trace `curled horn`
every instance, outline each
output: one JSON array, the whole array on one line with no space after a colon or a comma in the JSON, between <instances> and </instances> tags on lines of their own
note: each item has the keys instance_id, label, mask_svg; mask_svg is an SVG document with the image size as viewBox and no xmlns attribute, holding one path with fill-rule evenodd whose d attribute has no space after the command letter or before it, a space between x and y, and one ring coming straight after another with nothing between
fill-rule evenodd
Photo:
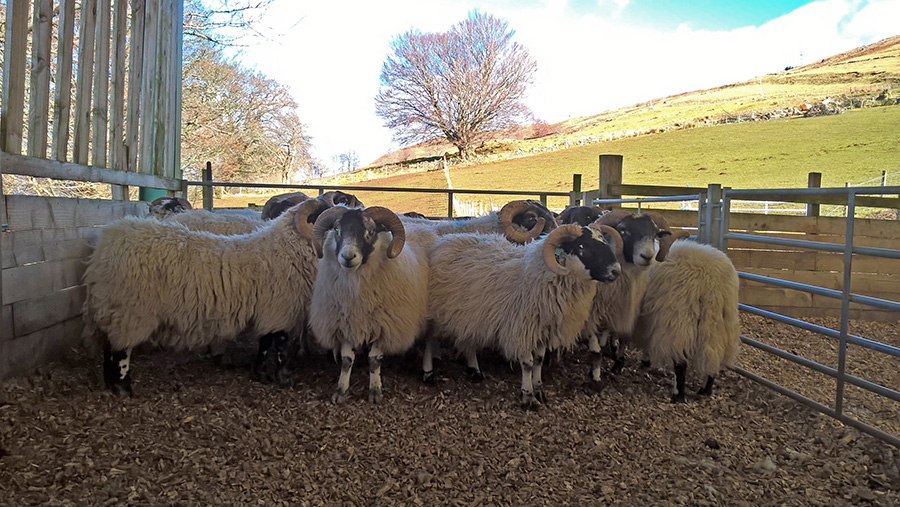
<instances>
[{"instance_id":1,"label":"curled horn","mask_svg":"<svg viewBox=\"0 0 900 507\"><path fill-rule=\"evenodd\" d=\"M557 227L561 221L539 200L530 199L525 201L529 203L532 208L536 209L539 215L545 219L545 225L549 228L544 232L549 232Z\"/></svg>"},{"instance_id":2,"label":"curled horn","mask_svg":"<svg viewBox=\"0 0 900 507\"><path fill-rule=\"evenodd\" d=\"M649 216L654 223L660 230L664 230L669 231L670 229L668 221L662 216L658 214L648 212L643 214Z\"/></svg>"},{"instance_id":3,"label":"curled horn","mask_svg":"<svg viewBox=\"0 0 900 507\"><path fill-rule=\"evenodd\" d=\"M326 203L314 200L306 200L293 211L292 221L295 229L302 236L311 240L314 239L313 230L313 224L309 222L311 217L316 216L329 207Z\"/></svg>"},{"instance_id":4,"label":"curled horn","mask_svg":"<svg viewBox=\"0 0 900 507\"><path fill-rule=\"evenodd\" d=\"M394 212L387 208L379 206L374 206L366 209L363 214L369 217L376 223L387 228L392 235L392 240L388 248L387 257L391 259L396 258L401 252L405 243L405 229L399 217Z\"/></svg>"},{"instance_id":5,"label":"curled horn","mask_svg":"<svg viewBox=\"0 0 900 507\"><path fill-rule=\"evenodd\" d=\"M183 198L179 197L175 199L177 200L177 202L185 209L193 209L192 206L189 201Z\"/></svg>"},{"instance_id":6,"label":"curled horn","mask_svg":"<svg viewBox=\"0 0 900 507\"><path fill-rule=\"evenodd\" d=\"M521 244L527 243L537 237L543 230L545 223L543 219L539 218L534 228L528 231L519 231L513 225L512 221L515 216L527 210L531 207L528 202L521 200L512 201L503 206L498 213L498 219L500 230L507 238L510 242Z\"/></svg>"},{"instance_id":7,"label":"curled horn","mask_svg":"<svg viewBox=\"0 0 900 507\"><path fill-rule=\"evenodd\" d=\"M665 237L660 240L660 247L656 257L657 262L661 262L665 260L672 245L676 240L690 237L690 232L686 230L679 230Z\"/></svg>"},{"instance_id":8,"label":"curled horn","mask_svg":"<svg viewBox=\"0 0 900 507\"><path fill-rule=\"evenodd\" d=\"M592 223L598 225L606 225L614 227L623 219L631 214L623 210L614 210L600 215L597 220Z\"/></svg>"},{"instance_id":9,"label":"curled horn","mask_svg":"<svg viewBox=\"0 0 900 507\"><path fill-rule=\"evenodd\" d=\"M560 276L567 276L572 269L564 267L558 263L555 254L555 250L564 242L581 236L582 232L582 227L574 224L565 224L553 230L544 240L542 248L542 257L545 264L551 272Z\"/></svg>"},{"instance_id":10,"label":"curled horn","mask_svg":"<svg viewBox=\"0 0 900 507\"><path fill-rule=\"evenodd\" d=\"M313 245L318 258L322 258L323 254L322 245L326 234L333 226L335 222L341 218L349 209L344 207L332 207L321 213L315 223L312 231Z\"/></svg>"},{"instance_id":11,"label":"curled horn","mask_svg":"<svg viewBox=\"0 0 900 507\"><path fill-rule=\"evenodd\" d=\"M598 223L599 219L587 227L597 230L610 236L613 243L611 246L616 257L621 263L625 263L624 256L624 243L618 231L614 228L608 225Z\"/></svg>"}]
</instances>

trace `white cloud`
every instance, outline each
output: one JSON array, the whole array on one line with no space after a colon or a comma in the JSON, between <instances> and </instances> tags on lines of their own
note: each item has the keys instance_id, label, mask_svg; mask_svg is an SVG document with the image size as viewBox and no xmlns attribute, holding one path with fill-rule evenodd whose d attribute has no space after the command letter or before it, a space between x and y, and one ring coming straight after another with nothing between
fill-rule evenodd
<instances>
[{"instance_id":1,"label":"white cloud","mask_svg":"<svg viewBox=\"0 0 900 507\"><path fill-rule=\"evenodd\" d=\"M900 0L869 1L827 0L813 2L757 27L750 26L728 31L701 31L683 25L670 32L622 24L618 17L604 18L593 15L573 15L563 0L548 0L519 6L519 2L500 0L476 4L462 0L441 3L410 0L375 2L298 2L282 0L272 5L268 22L276 34L304 18L276 43L246 49L244 61L290 87L299 104L301 120L307 124L319 157L328 164L332 156L352 148L366 164L393 148L390 133L374 113L374 97L378 91L380 68L388 53L391 39L411 28L427 32L444 30L462 19L475 7L508 20L519 42L527 47L540 66L528 100L536 115L552 123L573 116L586 115L658 97L740 81L818 59L900 33ZM628 0L614 0L620 10Z\"/></svg>"}]
</instances>

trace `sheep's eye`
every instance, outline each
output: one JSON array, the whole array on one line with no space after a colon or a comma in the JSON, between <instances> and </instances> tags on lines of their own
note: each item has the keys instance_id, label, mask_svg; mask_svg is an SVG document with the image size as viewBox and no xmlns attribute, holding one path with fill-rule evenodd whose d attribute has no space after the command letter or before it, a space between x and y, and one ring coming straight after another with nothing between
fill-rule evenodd
<instances>
[{"instance_id":1,"label":"sheep's eye","mask_svg":"<svg viewBox=\"0 0 900 507\"><path fill-rule=\"evenodd\" d=\"M619 229L618 232L619 232L621 236L628 236L630 233L631 232L626 229Z\"/></svg>"},{"instance_id":2,"label":"sheep's eye","mask_svg":"<svg viewBox=\"0 0 900 507\"><path fill-rule=\"evenodd\" d=\"M584 245L579 244L576 248L576 252L581 255L584 251Z\"/></svg>"}]
</instances>

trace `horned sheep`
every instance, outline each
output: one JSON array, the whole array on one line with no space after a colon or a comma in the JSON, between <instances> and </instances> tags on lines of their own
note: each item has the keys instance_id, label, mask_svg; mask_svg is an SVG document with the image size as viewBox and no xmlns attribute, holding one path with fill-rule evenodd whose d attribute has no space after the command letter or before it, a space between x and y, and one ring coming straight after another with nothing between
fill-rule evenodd
<instances>
[{"instance_id":1,"label":"horned sheep","mask_svg":"<svg viewBox=\"0 0 900 507\"><path fill-rule=\"evenodd\" d=\"M726 254L710 246L689 241L675 241L669 250L666 260L651 267L647 289L641 304L641 309L634 336L649 354L652 361L657 365L674 367L676 382L672 402L685 402L685 380L687 365L706 377L706 385L698 391L698 395L711 395L716 376L723 367L731 364L737 353L740 342L740 326L738 306L739 278L734 266ZM672 236L671 241L687 234L683 233Z\"/></svg>"},{"instance_id":2,"label":"horned sheep","mask_svg":"<svg viewBox=\"0 0 900 507\"><path fill-rule=\"evenodd\" d=\"M603 215L595 222L615 228L622 238L623 244L622 254L619 259L623 273L612 283L599 285L594 299L589 317L581 334L588 339L588 347L592 355L591 384L597 390L601 389L602 348L610 344L616 360L611 370L616 374L624 365L624 349L615 345L620 341L627 341L631 336L640 308L640 302L647 286L649 269L653 263L665 260L666 252L664 238L671 235L667 222L661 216L650 214L633 214L622 211L614 211Z\"/></svg>"},{"instance_id":3,"label":"horned sheep","mask_svg":"<svg viewBox=\"0 0 900 507\"><path fill-rule=\"evenodd\" d=\"M131 395L130 355L134 346L148 342L174 349L196 349L243 337L261 337L257 368L267 352L263 342L272 340L273 334L299 336L305 329L316 271L316 258L312 242L312 222L328 206L323 201L313 200L294 208L278 219L250 234L235 236L222 236L200 231L191 231L181 224L149 219L126 217L104 227L98 244L90 259L83 278L87 290L84 304L85 338L103 337L104 341L104 376L107 386L117 393Z\"/></svg>"},{"instance_id":4,"label":"horned sheep","mask_svg":"<svg viewBox=\"0 0 900 507\"><path fill-rule=\"evenodd\" d=\"M335 403L344 403L348 399L349 380L357 349L367 346L369 363L369 402L378 403L383 399L381 367L384 354L400 354L409 350L425 330L428 281L427 247L436 239L434 233L427 230L418 231L409 239L398 215L384 207L372 207L362 210L339 206L322 213L313 229L317 252L320 257L310 313L310 326L320 346L333 351L340 350L341 371L337 388L332 398Z\"/></svg>"},{"instance_id":5,"label":"horned sheep","mask_svg":"<svg viewBox=\"0 0 900 507\"><path fill-rule=\"evenodd\" d=\"M487 348L496 349L509 360L519 362L522 372L522 407L533 409L546 400L541 377L541 366L546 351L573 346L587 319L598 282L612 282L622 271L616 254L621 255L622 243L618 233L609 226L582 227L564 224L541 240L521 245L511 243L504 235L471 233L446 235L436 240L430 251L429 318L435 333L450 339L459 351L471 359L477 351Z\"/></svg>"}]
</instances>

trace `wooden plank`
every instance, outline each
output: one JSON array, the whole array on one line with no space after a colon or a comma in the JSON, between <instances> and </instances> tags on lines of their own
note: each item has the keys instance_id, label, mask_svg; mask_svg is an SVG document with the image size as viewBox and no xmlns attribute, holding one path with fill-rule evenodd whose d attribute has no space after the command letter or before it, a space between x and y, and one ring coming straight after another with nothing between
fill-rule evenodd
<instances>
[{"instance_id":1,"label":"wooden plank","mask_svg":"<svg viewBox=\"0 0 900 507\"><path fill-rule=\"evenodd\" d=\"M2 96L0 96L0 151L18 154L22 151L24 114L26 65L27 60L26 43L30 2L26 1L6 2L6 25Z\"/></svg>"},{"instance_id":2,"label":"wooden plank","mask_svg":"<svg viewBox=\"0 0 900 507\"><path fill-rule=\"evenodd\" d=\"M743 213L732 213L729 218L729 229L733 231L747 231L751 232L762 231L773 231L777 232L784 231L792 232L813 233L818 231L817 225L819 217L751 214Z\"/></svg>"},{"instance_id":3,"label":"wooden plank","mask_svg":"<svg viewBox=\"0 0 900 507\"><path fill-rule=\"evenodd\" d=\"M14 323L14 337L21 337L81 315L83 305L85 298L85 288L82 284L49 295L12 304L12 319Z\"/></svg>"},{"instance_id":4,"label":"wooden plank","mask_svg":"<svg viewBox=\"0 0 900 507\"><path fill-rule=\"evenodd\" d=\"M143 92L140 97L141 103L141 119L138 164L138 172L145 174L153 174L153 158L155 115L155 94L160 91L154 88L157 69L158 25L159 0L145 0L144 27L143 64L141 86Z\"/></svg>"},{"instance_id":5,"label":"wooden plank","mask_svg":"<svg viewBox=\"0 0 900 507\"><path fill-rule=\"evenodd\" d=\"M31 72L31 89L30 89L27 151L30 156L44 158L46 155L48 142L47 135L48 131L50 66L51 32L51 23L53 12L52 0L35 0L33 9L34 13L33 18Z\"/></svg>"},{"instance_id":6,"label":"wooden plank","mask_svg":"<svg viewBox=\"0 0 900 507\"><path fill-rule=\"evenodd\" d=\"M95 244L100 235L101 227L81 227L68 229L37 229L2 233L3 248L3 268L22 266L33 263L76 258L86 258L91 252L90 244Z\"/></svg>"},{"instance_id":7,"label":"wooden plank","mask_svg":"<svg viewBox=\"0 0 900 507\"><path fill-rule=\"evenodd\" d=\"M126 43L128 12L128 0L114 0L113 10L111 96L110 107L109 138L109 168L119 171L127 171L126 161L124 157L124 119L126 60ZM112 185L111 190L112 198L116 200L128 200L128 186Z\"/></svg>"},{"instance_id":8,"label":"wooden plank","mask_svg":"<svg viewBox=\"0 0 900 507\"><path fill-rule=\"evenodd\" d=\"M3 305L0 309L0 343L12 340L14 337L14 323L12 317L12 305Z\"/></svg>"},{"instance_id":9,"label":"wooden plank","mask_svg":"<svg viewBox=\"0 0 900 507\"><path fill-rule=\"evenodd\" d=\"M83 324L80 316L13 340L0 343L0 380L25 373L46 362L67 353L68 349L82 344L81 333Z\"/></svg>"},{"instance_id":10,"label":"wooden plank","mask_svg":"<svg viewBox=\"0 0 900 507\"><path fill-rule=\"evenodd\" d=\"M900 238L900 221L893 220L863 219L857 218L854 221L854 239L860 236L867 237L890 239L895 239ZM842 218L824 218L820 223L817 231L822 234L832 234L840 236L844 236L846 231L846 220Z\"/></svg>"},{"instance_id":11,"label":"wooden plank","mask_svg":"<svg viewBox=\"0 0 900 507\"><path fill-rule=\"evenodd\" d=\"M7 199L7 208L9 215L9 231L25 231L35 229L67 229L102 226L125 216L146 216L148 208L147 202L130 202L87 199L10 195Z\"/></svg>"},{"instance_id":12,"label":"wooden plank","mask_svg":"<svg viewBox=\"0 0 900 507\"><path fill-rule=\"evenodd\" d=\"M0 161L4 166L4 173L68 180L107 183L122 185L137 185L176 191L182 190L181 180L161 178L157 176L124 172L115 170L79 164L74 162L63 162L29 157L4 153L0 153Z\"/></svg>"},{"instance_id":13,"label":"wooden plank","mask_svg":"<svg viewBox=\"0 0 900 507\"><path fill-rule=\"evenodd\" d=\"M60 0L59 7L57 62L55 85L53 131L51 158L63 162L68 160L68 145L71 102L71 89L73 58L74 34L75 0Z\"/></svg>"},{"instance_id":14,"label":"wooden plank","mask_svg":"<svg viewBox=\"0 0 900 507\"><path fill-rule=\"evenodd\" d=\"M799 291L777 287L766 286L762 286L753 282L748 282L742 279L739 291L739 300L740 302L754 306L778 304L778 306L809 307L813 307L813 300L811 294Z\"/></svg>"},{"instance_id":15,"label":"wooden plank","mask_svg":"<svg viewBox=\"0 0 900 507\"><path fill-rule=\"evenodd\" d=\"M110 40L110 0L97 0L97 18L94 61L95 65L92 90L93 101L92 114L92 132L91 165L98 167L107 167L108 104L109 96Z\"/></svg>"},{"instance_id":16,"label":"wooden plank","mask_svg":"<svg viewBox=\"0 0 900 507\"><path fill-rule=\"evenodd\" d=\"M88 156L91 121L90 122L92 93L91 85L93 78L95 29L97 13L97 0L82 0L81 9L81 21L79 33L78 71L77 76L74 121L74 136L73 161L80 164L87 165L89 160Z\"/></svg>"},{"instance_id":17,"label":"wooden plank","mask_svg":"<svg viewBox=\"0 0 900 507\"><path fill-rule=\"evenodd\" d=\"M126 127L124 145L125 152L126 170L133 173L138 171L137 161L139 148L139 136L141 96L141 89L143 66L144 14L145 7L144 0L132 0L131 4L132 10L131 38L130 45Z\"/></svg>"},{"instance_id":18,"label":"wooden plank","mask_svg":"<svg viewBox=\"0 0 900 507\"><path fill-rule=\"evenodd\" d=\"M171 147L168 130L170 126L171 111L169 110L171 89L171 44L172 28L170 22L173 13L171 0L160 0L158 5L157 46L157 57L154 88L156 97L154 110L153 168L152 173L157 176L166 177L174 173L172 165L174 161L169 153Z\"/></svg>"},{"instance_id":19,"label":"wooden plank","mask_svg":"<svg viewBox=\"0 0 900 507\"><path fill-rule=\"evenodd\" d=\"M796 252L772 250L729 249L728 254L737 269L750 268L790 269L803 270L815 270L816 264L816 256L805 252Z\"/></svg>"},{"instance_id":20,"label":"wooden plank","mask_svg":"<svg viewBox=\"0 0 900 507\"><path fill-rule=\"evenodd\" d=\"M41 263L18 267L2 269L3 289L3 304L11 304L55 293L67 288L79 285L86 266L83 259L69 259L65 260Z\"/></svg>"},{"instance_id":21,"label":"wooden plank","mask_svg":"<svg viewBox=\"0 0 900 507\"><path fill-rule=\"evenodd\" d=\"M173 16L174 32L173 42L175 56L172 65L173 86L174 92L171 97L173 101L172 108L174 112L170 131L174 145L173 177L179 179L183 178L181 166L181 138L183 77L182 73L183 63L183 20L184 2L180 0L172 0L175 6L175 11ZM186 198L188 193L185 185L177 195Z\"/></svg>"}]
</instances>

